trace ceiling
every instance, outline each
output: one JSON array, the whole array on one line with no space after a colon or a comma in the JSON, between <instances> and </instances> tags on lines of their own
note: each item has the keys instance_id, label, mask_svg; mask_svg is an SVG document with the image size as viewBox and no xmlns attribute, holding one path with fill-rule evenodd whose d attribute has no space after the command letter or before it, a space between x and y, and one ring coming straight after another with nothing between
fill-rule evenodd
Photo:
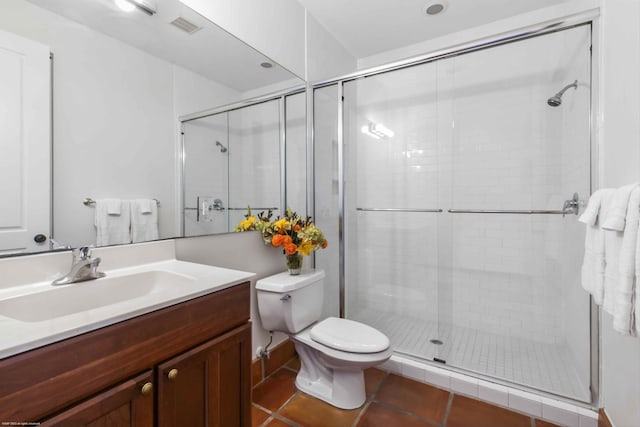
<instances>
[{"instance_id":1,"label":"ceiling","mask_svg":"<svg viewBox=\"0 0 640 427\"><path fill-rule=\"evenodd\" d=\"M446 9L440 15L430 16L423 12L429 0L298 0L352 55L358 59L389 50L402 47L419 42L537 9L562 3L569 0L442 0L447 3Z\"/></svg>"},{"instance_id":2,"label":"ceiling","mask_svg":"<svg viewBox=\"0 0 640 427\"><path fill-rule=\"evenodd\" d=\"M157 14L150 16L138 10L128 13L117 8L112 0L27 0L32 3L84 25L165 60L183 67L238 91L242 92L278 83L296 77L288 71L176 0L157 0ZM179 17L182 17L203 28L190 35L168 23ZM259 65L266 61L273 63L273 68L265 69Z\"/></svg>"}]
</instances>

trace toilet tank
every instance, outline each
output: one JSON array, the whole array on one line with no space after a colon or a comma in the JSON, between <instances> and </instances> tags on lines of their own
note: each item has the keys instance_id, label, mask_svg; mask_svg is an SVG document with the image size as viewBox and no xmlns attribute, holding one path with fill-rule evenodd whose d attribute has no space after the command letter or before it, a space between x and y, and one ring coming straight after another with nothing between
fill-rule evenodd
<instances>
[{"instance_id":1,"label":"toilet tank","mask_svg":"<svg viewBox=\"0 0 640 427\"><path fill-rule=\"evenodd\" d=\"M258 280L256 284L258 309L263 327L269 331L278 331L290 334L295 334L320 319L323 303L324 280L325 274L323 270L315 270L296 275L290 275L287 271Z\"/></svg>"}]
</instances>

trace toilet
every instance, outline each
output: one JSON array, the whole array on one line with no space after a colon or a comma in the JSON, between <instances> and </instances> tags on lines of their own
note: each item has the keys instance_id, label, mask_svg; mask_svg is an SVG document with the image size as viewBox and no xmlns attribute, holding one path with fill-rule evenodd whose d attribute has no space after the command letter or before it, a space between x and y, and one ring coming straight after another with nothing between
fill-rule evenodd
<instances>
[{"instance_id":1,"label":"toilet","mask_svg":"<svg viewBox=\"0 0 640 427\"><path fill-rule=\"evenodd\" d=\"M363 370L380 364L389 359L392 354L389 339L381 332L367 325L347 319L332 317L321 320L325 273L321 269L291 276L287 271L257 281L256 285L259 314L264 328L270 331L279 331L288 334L294 344L301 361L301 367L296 378L296 385L298 389L341 409L352 409L360 407L366 400Z\"/></svg>"}]
</instances>

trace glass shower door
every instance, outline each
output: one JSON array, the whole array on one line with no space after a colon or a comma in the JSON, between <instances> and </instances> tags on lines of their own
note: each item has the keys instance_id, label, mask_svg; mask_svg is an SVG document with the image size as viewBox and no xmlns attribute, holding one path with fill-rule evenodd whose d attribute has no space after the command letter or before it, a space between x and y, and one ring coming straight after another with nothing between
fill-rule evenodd
<instances>
[{"instance_id":1,"label":"glass shower door","mask_svg":"<svg viewBox=\"0 0 640 427\"><path fill-rule=\"evenodd\" d=\"M447 173L447 166L440 161L441 145L438 140L437 67L432 63L344 83L345 209L345 242L346 316L376 327L389 337L396 352L426 359L438 358L438 346L431 341L439 339L440 309L439 299L441 224L443 204L440 182Z\"/></svg>"},{"instance_id":2,"label":"glass shower door","mask_svg":"<svg viewBox=\"0 0 640 427\"><path fill-rule=\"evenodd\" d=\"M442 355L448 365L585 401L590 401L590 347L589 296L580 287L580 271L584 234L575 214L561 215L565 201L572 199L574 192L584 201L590 193L590 26L576 28L451 58L440 62L439 82L441 110L452 111L451 156L451 224L450 319L443 326L448 332ZM579 84L565 93L560 106L549 106L548 99L574 80Z\"/></svg>"}]
</instances>

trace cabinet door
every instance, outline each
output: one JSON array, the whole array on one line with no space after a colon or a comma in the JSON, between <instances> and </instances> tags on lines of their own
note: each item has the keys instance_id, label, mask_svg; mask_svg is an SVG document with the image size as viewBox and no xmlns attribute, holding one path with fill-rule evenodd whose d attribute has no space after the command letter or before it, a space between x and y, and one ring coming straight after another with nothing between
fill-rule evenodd
<instances>
[{"instance_id":1,"label":"cabinet door","mask_svg":"<svg viewBox=\"0 0 640 427\"><path fill-rule=\"evenodd\" d=\"M248 323L204 344L173 358L158 366L156 374L158 386L158 427L186 426L195 427L246 427L250 425L250 385L251 341L251 325Z\"/></svg>"},{"instance_id":2,"label":"cabinet door","mask_svg":"<svg viewBox=\"0 0 640 427\"><path fill-rule=\"evenodd\" d=\"M43 422L41 426L72 427L153 427L153 405L154 401L153 394L152 371L148 371L138 376L118 385Z\"/></svg>"}]
</instances>

